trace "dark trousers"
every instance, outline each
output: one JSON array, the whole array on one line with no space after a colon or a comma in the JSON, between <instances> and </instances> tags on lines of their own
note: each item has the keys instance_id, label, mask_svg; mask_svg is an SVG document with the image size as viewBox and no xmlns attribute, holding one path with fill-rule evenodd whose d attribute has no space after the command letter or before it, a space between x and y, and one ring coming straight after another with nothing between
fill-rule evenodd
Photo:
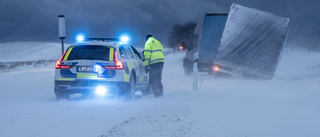
<instances>
[{"instance_id":1,"label":"dark trousers","mask_svg":"<svg viewBox=\"0 0 320 137\"><path fill-rule=\"evenodd\" d=\"M155 97L163 96L163 86L161 81L162 79L162 72L164 64L165 63L162 62L153 64L150 65L149 78L149 86L151 87Z\"/></svg>"}]
</instances>

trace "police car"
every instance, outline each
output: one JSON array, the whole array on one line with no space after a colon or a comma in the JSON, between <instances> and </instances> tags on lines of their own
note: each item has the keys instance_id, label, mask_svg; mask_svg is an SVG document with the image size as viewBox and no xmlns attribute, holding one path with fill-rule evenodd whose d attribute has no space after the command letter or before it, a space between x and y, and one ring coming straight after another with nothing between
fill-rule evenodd
<instances>
[{"instance_id":1,"label":"police car","mask_svg":"<svg viewBox=\"0 0 320 137\"><path fill-rule=\"evenodd\" d=\"M93 95L103 96L108 95L121 95L130 100L135 99L136 95L135 91L147 89L148 81L148 75L145 70L143 61L139 53L132 45L125 43L113 38L90 38L86 40L70 46L63 55L60 60L58 60L55 67L54 90L57 100L64 99L69 99L69 95L79 93L84 96Z\"/></svg>"}]
</instances>

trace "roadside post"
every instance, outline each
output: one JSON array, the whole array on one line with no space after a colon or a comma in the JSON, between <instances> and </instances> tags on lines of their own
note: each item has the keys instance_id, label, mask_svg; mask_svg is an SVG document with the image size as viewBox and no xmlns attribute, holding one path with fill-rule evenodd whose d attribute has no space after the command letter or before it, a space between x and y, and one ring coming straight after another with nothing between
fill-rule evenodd
<instances>
[{"instance_id":1,"label":"roadside post","mask_svg":"<svg viewBox=\"0 0 320 137\"><path fill-rule=\"evenodd\" d=\"M62 55L64 54L64 40L66 37L65 22L65 16L63 15L59 15L58 18L58 23L59 35L59 39L61 39L61 43Z\"/></svg>"},{"instance_id":2,"label":"roadside post","mask_svg":"<svg viewBox=\"0 0 320 137\"><path fill-rule=\"evenodd\" d=\"M196 52L195 54L194 52L194 56L193 69L193 89L194 91L198 91L198 52Z\"/></svg>"}]
</instances>

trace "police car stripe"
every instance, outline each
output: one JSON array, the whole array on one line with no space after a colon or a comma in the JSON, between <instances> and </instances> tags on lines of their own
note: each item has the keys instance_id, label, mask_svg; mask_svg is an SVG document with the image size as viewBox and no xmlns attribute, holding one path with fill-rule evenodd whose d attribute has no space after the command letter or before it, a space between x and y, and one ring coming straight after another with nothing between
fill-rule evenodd
<instances>
[{"instance_id":1,"label":"police car stripe","mask_svg":"<svg viewBox=\"0 0 320 137\"><path fill-rule=\"evenodd\" d=\"M109 57L109 61L113 61L114 59L113 60L114 56L113 58L114 54L114 48L110 48Z\"/></svg>"},{"instance_id":2,"label":"police car stripe","mask_svg":"<svg viewBox=\"0 0 320 137\"><path fill-rule=\"evenodd\" d=\"M57 79L60 81L75 81L75 79Z\"/></svg>"},{"instance_id":3,"label":"police car stripe","mask_svg":"<svg viewBox=\"0 0 320 137\"><path fill-rule=\"evenodd\" d=\"M124 81L129 82L130 74L131 70L133 67L133 66L132 62L128 62L125 64L127 64L129 71L129 73L126 73L124 69Z\"/></svg>"},{"instance_id":4,"label":"police car stripe","mask_svg":"<svg viewBox=\"0 0 320 137\"><path fill-rule=\"evenodd\" d=\"M69 57L71 50L72 52L73 47L70 47L67 52L63 59L64 61L68 59L68 55Z\"/></svg>"},{"instance_id":5,"label":"police car stripe","mask_svg":"<svg viewBox=\"0 0 320 137\"><path fill-rule=\"evenodd\" d=\"M91 74L87 73L89 74L83 73L78 73L77 76L77 78L97 78L97 74Z\"/></svg>"}]
</instances>

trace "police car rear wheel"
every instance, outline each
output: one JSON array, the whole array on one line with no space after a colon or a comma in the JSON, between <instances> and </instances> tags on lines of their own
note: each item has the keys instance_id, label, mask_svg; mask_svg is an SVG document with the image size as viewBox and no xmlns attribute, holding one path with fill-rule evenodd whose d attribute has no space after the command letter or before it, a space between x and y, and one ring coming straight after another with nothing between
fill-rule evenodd
<instances>
[{"instance_id":1,"label":"police car rear wheel","mask_svg":"<svg viewBox=\"0 0 320 137\"><path fill-rule=\"evenodd\" d=\"M62 99L69 99L69 95L70 96L68 92L66 92L59 90L55 88L56 101L57 100L58 101Z\"/></svg>"},{"instance_id":2,"label":"police car rear wheel","mask_svg":"<svg viewBox=\"0 0 320 137\"><path fill-rule=\"evenodd\" d=\"M136 99L135 92L135 83L134 79L135 79L134 75L131 75L130 78L129 82L129 86L126 92L126 99L127 101L131 101Z\"/></svg>"}]
</instances>

